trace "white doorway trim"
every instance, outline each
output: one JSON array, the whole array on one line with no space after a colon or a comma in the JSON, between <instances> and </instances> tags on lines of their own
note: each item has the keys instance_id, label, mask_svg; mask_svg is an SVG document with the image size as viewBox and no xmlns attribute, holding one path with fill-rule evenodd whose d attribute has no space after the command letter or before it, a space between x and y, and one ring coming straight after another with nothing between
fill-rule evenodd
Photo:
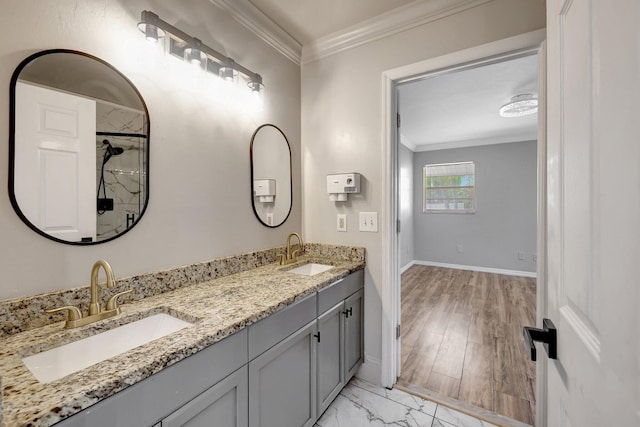
<instances>
[{"instance_id":1,"label":"white doorway trim","mask_svg":"<svg viewBox=\"0 0 640 427\"><path fill-rule=\"evenodd\" d=\"M382 146L383 168L382 245L383 257L381 290L382 310L381 337L382 341L381 380L383 386L392 387L400 372L400 346L396 336L396 328L400 321L400 265L397 228L398 213L397 164L398 148L396 120L397 108L397 83L407 81L428 74L432 74L466 67L472 63L476 65L493 60L499 57L522 54L529 51L539 51L546 35L545 28L486 44L385 71L382 75ZM540 205L547 188L539 178L547 173L539 168L546 166L544 156L546 152L544 138L538 138L538 170L539 184L544 185L538 189L538 242L544 242L544 227L540 217ZM539 244L537 249L538 259L538 304L542 301L540 297L546 290L545 271L540 269L544 264L545 244ZM545 309L540 305L536 311L541 314ZM536 391L536 396L541 389L539 384ZM539 92L544 92L544 88L540 87Z\"/></svg>"}]
</instances>

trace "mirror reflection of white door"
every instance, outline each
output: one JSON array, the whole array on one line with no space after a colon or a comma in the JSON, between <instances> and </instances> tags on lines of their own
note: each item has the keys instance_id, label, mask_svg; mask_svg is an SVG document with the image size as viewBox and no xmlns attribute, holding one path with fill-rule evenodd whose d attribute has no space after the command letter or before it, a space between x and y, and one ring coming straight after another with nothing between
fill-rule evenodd
<instances>
[{"instance_id":1,"label":"mirror reflection of white door","mask_svg":"<svg viewBox=\"0 0 640 427\"><path fill-rule=\"evenodd\" d=\"M556 324L558 341L558 359L545 361L546 356L540 348L537 359L547 367L546 402L546 420L537 424L551 427L640 426L640 366L638 305L640 218L640 160L637 100L639 96L638 41L639 21L638 2L634 0L547 0L547 205L547 275L546 316Z\"/></svg>"},{"instance_id":2,"label":"mirror reflection of white door","mask_svg":"<svg viewBox=\"0 0 640 427\"><path fill-rule=\"evenodd\" d=\"M16 85L15 176L14 193L21 211L30 222L46 234L67 241L80 241L84 238L96 239L96 104L93 100L25 83L19 81Z\"/></svg>"}]
</instances>

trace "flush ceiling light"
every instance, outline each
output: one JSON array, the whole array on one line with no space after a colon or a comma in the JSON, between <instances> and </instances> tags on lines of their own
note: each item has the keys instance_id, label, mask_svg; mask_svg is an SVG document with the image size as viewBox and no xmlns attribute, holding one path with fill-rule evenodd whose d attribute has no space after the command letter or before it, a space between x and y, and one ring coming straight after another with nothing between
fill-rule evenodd
<instances>
[{"instance_id":1,"label":"flush ceiling light","mask_svg":"<svg viewBox=\"0 0 640 427\"><path fill-rule=\"evenodd\" d=\"M229 81L235 81L239 74L244 75L253 94L260 93L263 87L261 76L244 67L212 48L203 43L197 38L191 36L158 17L155 13L148 11L141 11L141 21L138 25L139 30L144 33L146 38L151 41L156 41L160 38L166 36L170 39L168 51L172 54L183 58L187 62L205 68L211 72L216 73L222 78ZM204 62L207 66L203 67Z\"/></svg>"},{"instance_id":2,"label":"flush ceiling light","mask_svg":"<svg viewBox=\"0 0 640 427\"><path fill-rule=\"evenodd\" d=\"M528 92L527 94L520 94L512 97L510 102L502 106L499 111L500 116L505 117L520 117L537 113L538 109L538 99Z\"/></svg>"}]
</instances>

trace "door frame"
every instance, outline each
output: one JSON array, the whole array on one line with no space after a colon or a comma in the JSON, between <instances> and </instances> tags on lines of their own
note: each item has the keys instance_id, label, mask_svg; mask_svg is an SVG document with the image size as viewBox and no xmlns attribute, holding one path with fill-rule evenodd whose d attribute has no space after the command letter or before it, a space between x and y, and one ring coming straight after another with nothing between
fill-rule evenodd
<instances>
[{"instance_id":1,"label":"door frame","mask_svg":"<svg viewBox=\"0 0 640 427\"><path fill-rule=\"evenodd\" d=\"M518 55L528 52L538 52L541 65L539 71L539 105L537 164L538 168L537 215L537 323L541 325L541 320L546 310L545 299L547 285L545 268L546 260L546 146L545 97L546 87L544 76L546 59L544 47L546 32L545 28L392 69L382 73L382 101L381 105L383 176L382 199L382 252L383 256L381 289L382 311L381 337L382 341L381 364L381 382L384 387L393 387L400 372L400 341L396 337L396 328L400 323L400 261L399 236L397 232L398 210L398 169L397 164L399 144L397 136L397 84L429 74L434 74L480 64L500 58ZM540 358L536 368L536 406L536 420L546 420L546 411L544 394L546 378L546 359Z\"/></svg>"}]
</instances>

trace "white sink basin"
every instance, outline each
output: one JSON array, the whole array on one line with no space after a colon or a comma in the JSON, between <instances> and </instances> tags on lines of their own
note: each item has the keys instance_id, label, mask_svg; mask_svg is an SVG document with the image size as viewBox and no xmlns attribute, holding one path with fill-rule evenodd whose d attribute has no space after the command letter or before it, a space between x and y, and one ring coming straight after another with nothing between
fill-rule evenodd
<instances>
[{"instance_id":1,"label":"white sink basin","mask_svg":"<svg viewBox=\"0 0 640 427\"><path fill-rule=\"evenodd\" d=\"M297 274L309 276L313 276L324 272L330 269L335 268L333 266L321 264L313 263L309 263L286 271L286 272Z\"/></svg>"},{"instance_id":2,"label":"white sink basin","mask_svg":"<svg viewBox=\"0 0 640 427\"><path fill-rule=\"evenodd\" d=\"M41 383L48 383L125 352L192 325L192 324L176 318L167 314L160 313L145 318L56 348L23 358L23 362Z\"/></svg>"}]
</instances>

